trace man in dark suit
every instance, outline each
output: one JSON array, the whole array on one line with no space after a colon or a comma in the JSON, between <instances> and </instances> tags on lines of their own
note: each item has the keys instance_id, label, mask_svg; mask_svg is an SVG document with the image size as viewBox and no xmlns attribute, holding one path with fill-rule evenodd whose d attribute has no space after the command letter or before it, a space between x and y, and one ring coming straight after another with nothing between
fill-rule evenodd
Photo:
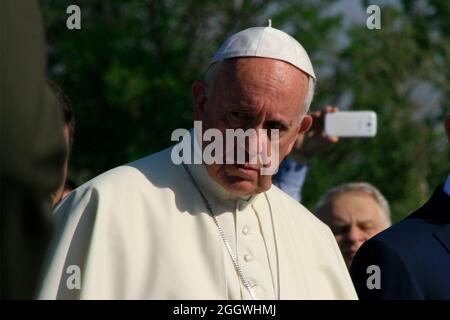
<instances>
[{"instance_id":1,"label":"man in dark suit","mask_svg":"<svg viewBox=\"0 0 450 320\"><path fill-rule=\"evenodd\" d=\"M437 188L428 202L412 214L402 221L374 237L365 243L356 254L351 269L352 278L360 299L450 299L450 174L445 185ZM450 144L450 115L445 122L447 136Z\"/></svg>"}]
</instances>

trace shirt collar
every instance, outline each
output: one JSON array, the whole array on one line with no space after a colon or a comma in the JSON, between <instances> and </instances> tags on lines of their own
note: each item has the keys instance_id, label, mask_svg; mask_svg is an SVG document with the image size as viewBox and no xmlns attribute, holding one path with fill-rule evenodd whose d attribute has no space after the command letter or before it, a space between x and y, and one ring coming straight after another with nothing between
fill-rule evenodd
<instances>
[{"instance_id":1,"label":"shirt collar","mask_svg":"<svg viewBox=\"0 0 450 320\"><path fill-rule=\"evenodd\" d=\"M444 186L444 189L443 189L446 194L450 196L450 173L449 175Z\"/></svg>"}]
</instances>

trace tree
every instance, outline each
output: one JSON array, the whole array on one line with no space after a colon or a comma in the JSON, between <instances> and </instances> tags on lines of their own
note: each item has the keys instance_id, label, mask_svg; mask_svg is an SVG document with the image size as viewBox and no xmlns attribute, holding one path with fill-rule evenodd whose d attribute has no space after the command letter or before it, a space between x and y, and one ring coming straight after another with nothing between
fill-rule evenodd
<instances>
[{"instance_id":1,"label":"tree","mask_svg":"<svg viewBox=\"0 0 450 320\"><path fill-rule=\"evenodd\" d=\"M287 1L275 2L258 0L212 1L200 0L146 1L81 0L76 2L82 11L82 30L65 29L66 9L71 1L55 0L45 2L51 77L62 86L73 102L78 123L71 163L72 175L80 183L110 168L155 152L172 144L169 137L175 128L192 128L191 83L204 75L207 62L222 41L235 32L250 26L264 26L270 17L274 27L287 31L300 41L309 52L318 77L318 89L312 108L318 109L331 102L352 110L374 110L378 113L379 133L376 139L344 139L324 156L314 160L304 190L304 202L311 210L326 190L340 183L351 181L368 181L377 186L388 198L396 221L424 202L435 186L442 182L448 170L449 149L445 143L442 122L449 100L449 5L444 1L433 0L421 1L425 7L417 7L416 2L404 0L397 6L381 6L382 30L368 30L364 20L350 25L343 14L329 14L334 1ZM368 1L359 2L363 9L368 6Z\"/></svg>"}]
</instances>

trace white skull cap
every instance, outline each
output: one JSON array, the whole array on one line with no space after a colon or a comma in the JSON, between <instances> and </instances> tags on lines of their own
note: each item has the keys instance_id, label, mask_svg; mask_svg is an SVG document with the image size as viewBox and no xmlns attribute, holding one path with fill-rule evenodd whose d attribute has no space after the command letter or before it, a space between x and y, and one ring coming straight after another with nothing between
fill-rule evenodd
<instances>
[{"instance_id":1,"label":"white skull cap","mask_svg":"<svg viewBox=\"0 0 450 320\"><path fill-rule=\"evenodd\" d=\"M302 45L290 35L280 30L271 27L269 19L269 27L252 27L239 32L233 35L224 42L216 52L209 63L208 68L215 63L226 59L242 57L258 57L269 58L284 61L291 64L312 77L316 82L316 77L309 57Z\"/></svg>"}]
</instances>

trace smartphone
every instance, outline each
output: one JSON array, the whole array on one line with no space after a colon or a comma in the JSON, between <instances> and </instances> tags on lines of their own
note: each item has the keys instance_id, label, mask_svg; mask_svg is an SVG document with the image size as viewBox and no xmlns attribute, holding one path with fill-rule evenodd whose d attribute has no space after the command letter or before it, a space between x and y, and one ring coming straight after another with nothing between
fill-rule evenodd
<instances>
[{"instance_id":1,"label":"smartphone","mask_svg":"<svg viewBox=\"0 0 450 320\"><path fill-rule=\"evenodd\" d=\"M347 137L374 137L377 132L377 116L375 112L371 111L343 111L341 112L329 113L325 115L325 133L330 136Z\"/></svg>"}]
</instances>

